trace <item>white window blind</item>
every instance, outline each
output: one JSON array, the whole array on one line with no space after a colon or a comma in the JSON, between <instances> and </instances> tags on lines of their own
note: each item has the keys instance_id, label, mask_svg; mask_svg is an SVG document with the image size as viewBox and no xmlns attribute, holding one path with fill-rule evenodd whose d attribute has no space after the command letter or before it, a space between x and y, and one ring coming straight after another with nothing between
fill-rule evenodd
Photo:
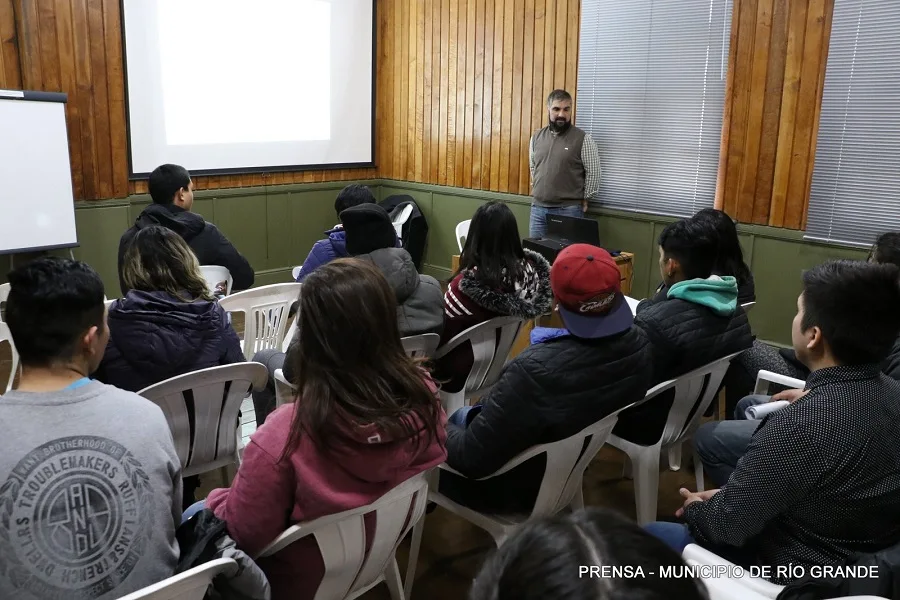
<instances>
[{"instance_id":1,"label":"white window blind","mask_svg":"<svg viewBox=\"0 0 900 600\"><path fill-rule=\"evenodd\" d=\"M714 203L723 115L725 83L733 3L728 0L582 0L576 116L577 125L592 134L598 145L602 164L601 188L595 199L605 207L686 217Z\"/></svg>"},{"instance_id":2,"label":"white window blind","mask_svg":"<svg viewBox=\"0 0 900 600\"><path fill-rule=\"evenodd\" d=\"M900 0L841 0L835 3L807 222L807 237L859 245L870 245L877 235L888 230L900 230Z\"/></svg>"}]
</instances>

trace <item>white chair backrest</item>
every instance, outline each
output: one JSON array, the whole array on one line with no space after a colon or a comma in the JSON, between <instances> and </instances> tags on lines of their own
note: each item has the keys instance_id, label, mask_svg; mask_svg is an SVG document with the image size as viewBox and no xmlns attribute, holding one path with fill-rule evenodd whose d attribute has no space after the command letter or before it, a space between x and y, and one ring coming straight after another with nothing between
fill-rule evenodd
<instances>
[{"instance_id":1,"label":"white chair backrest","mask_svg":"<svg viewBox=\"0 0 900 600\"><path fill-rule=\"evenodd\" d=\"M10 290L10 283L4 283L0 285L0 322L4 321L3 320L3 316L5 309L3 305L6 301L8 297Z\"/></svg>"},{"instance_id":2,"label":"white chair backrest","mask_svg":"<svg viewBox=\"0 0 900 600\"><path fill-rule=\"evenodd\" d=\"M315 596L316 600L351 598L382 580L385 572L395 559L396 548L407 532L423 517L427 499L427 485L425 473L420 473L401 484L374 502L366 506L291 526L260 553L260 557L269 556L305 537L313 535L317 541L325 566L325 574ZM375 512L375 531L373 540L368 545L364 516Z\"/></svg>"},{"instance_id":3,"label":"white chair backrest","mask_svg":"<svg viewBox=\"0 0 900 600\"><path fill-rule=\"evenodd\" d=\"M423 334L401 338L404 350L409 357L414 358L429 358L433 356L440 342L440 335L431 333L433 334Z\"/></svg>"},{"instance_id":4,"label":"white chair backrest","mask_svg":"<svg viewBox=\"0 0 900 600\"><path fill-rule=\"evenodd\" d=\"M4 341L8 341L11 351L11 366L7 383L5 388L0 388L0 390L8 391L12 388L18 368L19 361L19 357L12 339L11 333L6 323L0 321L0 342Z\"/></svg>"},{"instance_id":5,"label":"white chair backrest","mask_svg":"<svg viewBox=\"0 0 900 600\"><path fill-rule=\"evenodd\" d=\"M471 222L471 220L466 220L461 222L456 226L455 235L456 239L458 243L460 254L464 248L465 240L467 239Z\"/></svg>"},{"instance_id":6,"label":"white chair backrest","mask_svg":"<svg viewBox=\"0 0 900 600\"><path fill-rule=\"evenodd\" d=\"M107 310L111 307L113 303L114 303L119 299L104 299L104 304Z\"/></svg>"},{"instance_id":7,"label":"white chair backrest","mask_svg":"<svg viewBox=\"0 0 900 600\"><path fill-rule=\"evenodd\" d=\"M752 301L753 302L748 302L741 305L745 313L749 313L751 309L755 306L756 302Z\"/></svg>"},{"instance_id":8,"label":"white chair backrest","mask_svg":"<svg viewBox=\"0 0 900 600\"><path fill-rule=\"evenodd\" d=\"M152 401L163 410L173 435L176 450L182 465L184 477L201 473L236 462L237 444L236 428L241 404L252 389L261 389L266 385L268 374L266 367L258 363L250 362L214 367L189 373L169 379L143 389L138 394ZM189 402L192 402L194 425L192 430L189 420Z\"/></svg>"},{"instance_id":9,"label":"white chair backrest","mask_svg":"<svg viewBox=\"0 0 900 600\"><path fill-rule=\"evenodd\" d=\"M474 326L458 334L435 354L436 359L443 357L464 343L471 342L474 360L464 388L466 397L485 392L496 383L524 323L522 318L507 316L492 319Z\"/></svg>"},{"instance_id":10,"label":"white chair backrest","mask_svg":"<svg viewBox=\"0 0 900 600\"><path fill-rule=\"evenodd\" d=\"M250 361L256 352L265 349L281 349L288 323L289 306L299 298L300 283L284 283L265 286L244 291L222 298L219 302L223 309L229 312L241 312L245 313L243 351L246 358Z\"/></svg>"},{"instance_id":11,"label":"white chair backrest","mask_svg":"<svg viewBox=\"0 0 900 600\"><path fill-rule=\"evenodd\" d=\"M717 394L722 380L732 359L740 353L733 353L667 382L660 383L648 391L643 402L651 401L664 392L674 388L675 396L661 439L661 445L664 447L680 439L697 427L700 419Z\"/></svg>"},{"instance_id":12,"label":"white chair backrest","mask_svg":"<svg viewBox=\"0 0 900 600\"><path fill-rule=\"evenodd\" d=\"M228 269L224 266L212 265L204 265L199 268L207 284L209 291L213 296L220 297L231 293L233 283L233 279ZM224 291L220 285L224 283L225 284Z\"/></svg>"},{"instance_id":13,"label":"white chair backrest","mask_svg":"<svg viewBox=\"0 0 900 600\"><path fill-rule=\"evenodd\" d=\"M301 271L303 265L299 265L292 268L292 277L295 282Z\"/></svg>"},{"instance_id":14,"label":"white chair backrest","mask_svg":"<svg viewBox=\"0 0 900 600\"><path fill-rule=\"evenodd\" d=\"M397 237L402 240L402 230L403 226L409 219L412 214L414 207L412 203L406 203L393 219L393 223Z\"/></svg>"},{"instance_id":15,"label":"white chair backrest","mask_svg":"<svg viewBox=\"0 0 900 600\"><path fill-rule=\"evenodd\" d=\"M203 600L209 587L215 577L221 574L232 576L238 571L238 564L231 558L219 558L205 563L199 566L122 597L118 600Z\"/></svg>"},{"instance_id":16,"label":"white chair backrest","mask_svg":"<svg viewBox=\"0 0 900 600\"><path fill-rule=\"evenodd\" d=\"M279 407L285 404L293 402L295 392L294 387L286 380L282 369L276 369L273 374L275 383L276 401L276 407Z\"/></svg>"}]
</instances>

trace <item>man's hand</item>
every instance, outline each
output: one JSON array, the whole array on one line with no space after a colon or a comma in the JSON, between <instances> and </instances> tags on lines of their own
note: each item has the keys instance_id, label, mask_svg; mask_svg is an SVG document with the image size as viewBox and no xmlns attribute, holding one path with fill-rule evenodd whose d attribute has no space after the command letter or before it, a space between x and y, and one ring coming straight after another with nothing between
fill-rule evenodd
<instances>
[{"instance_id":1,"label":"man's hand","mask_svg":"<svg viewBox=\"0 0 900 600\"><path fill-rule=\"evenodd\" d=\"M685 488L680 488L679 493L685 500L682 508L678 509L675 514L680 518L684 515L684 508L695 502L701 502L709 500L713 496L721 490L717 489L709 490L701 492L692 492Z\"/></svg>"},{"instance_id":2,"label":"man's hand","mask_svg":"<svg viewBox=\"0 0 900 600\"><path fill-rule=\"evenodd\" d=\"M582 212L585 213L586 213L588 209L589 203L588 199L584 199L582 203Z\"/></svg>"},{"instance_id":3,"label":"man's hand","mask_svg":"<svg viewBox=\"0 0 900 600\"><path fill-rule=\"evenodd\" d=\"M775 401L786 400L791 404L808 393L808 390L798 389L788 389L774 395L770 398L770 402Z\"/></svg>"}]
</instances>

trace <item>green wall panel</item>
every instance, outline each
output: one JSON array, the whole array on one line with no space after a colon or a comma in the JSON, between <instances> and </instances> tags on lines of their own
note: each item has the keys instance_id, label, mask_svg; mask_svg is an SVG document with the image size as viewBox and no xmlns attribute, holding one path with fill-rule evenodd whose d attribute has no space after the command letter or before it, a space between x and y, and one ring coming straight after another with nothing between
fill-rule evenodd
<instances>
[{"instance_id":1,"label":"green wall panel","mask_svg":"<svg viewBox=\"0 0 900 600\"><path fill-rule=\"evenodd\" d=\"M246 257L256 271L268 269L266 202L265 193L248 196L233 196L213 199L214 215L213 221L224 235L228 238L238 251Z\"/></svg>"},{"instance_id":2,"label":"green wall panel","mask_svg":"<svg viewBox=\"0 0 900 600\"><path fill-rule=\"evenodd\" d=\"M73 251L76 258L89 264L102 276L107 297L112 298L120 296L118 277L118 247L121 236L133 221L130 216L130 206L123 204L117 206L77 207L75 213L77 234L80 246Z\"/></svg>"}]
</instances>

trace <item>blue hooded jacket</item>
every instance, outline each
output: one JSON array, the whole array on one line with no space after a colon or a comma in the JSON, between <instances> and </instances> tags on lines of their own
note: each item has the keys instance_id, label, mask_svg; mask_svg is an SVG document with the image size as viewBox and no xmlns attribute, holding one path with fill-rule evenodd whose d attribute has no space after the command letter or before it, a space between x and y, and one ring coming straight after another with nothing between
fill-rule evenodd
<instances>
[{"instance_id":1,"label":"blue hooded jacket","mask_svg":"<svg viewBox=\"0 0 900 600\"><path fill-rule=\"evenodd\" d=\"M302 266L296 281L301 282L311 273L320 267L337 258L347 257L348 253L346 247L346 235L342 227L337 227L326 232L327 238L317 241L312 248Z\"/></svg>"}]
</instances>

